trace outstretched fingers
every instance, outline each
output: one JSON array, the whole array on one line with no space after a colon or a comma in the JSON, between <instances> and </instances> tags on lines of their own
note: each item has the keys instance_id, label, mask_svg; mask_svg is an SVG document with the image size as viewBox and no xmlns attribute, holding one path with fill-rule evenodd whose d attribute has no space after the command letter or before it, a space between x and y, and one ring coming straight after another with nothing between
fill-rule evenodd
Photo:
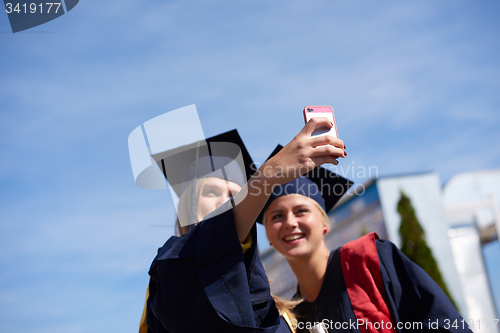
<instances>
[{"instance_id":1,"label":"outstretched fingers","mask_svg":"<svg viewBox=\"0 0 500 333\"><path fill-rule=\"evenodd\" d=\"M333 165L338 165L339 163L334 156L319 156L321 157L317 157L311 158L311 159L316 166L319 166L323 164L330 163L335 164Z\"/></svg>"},{"instance_id":2,"label":"outstretched fingers","mask_svg":"<svg viewBox=\"0 0 500 333\"><path fill-rule=\"evenodd\" d=\"M301 132L306 135L311 136L311 135L318 126L326 126L327 128L331 128L334 126L333 125L328 118L324 117L314 117L316 118L311 118L303 128Z\"/></svg>"},{"instance_id":3,"label":"outstretched fingers","mask_svg":"<svg viewBox=\"0 0 500 333\"><path fill-rule=\"evenodd\" d=\"M345 149L345 146L343 141L342 140L330 135L322 135L311 138L311 139L310 143L312 147L316 147L326 145L331 145L337 147L341 149Z\"/></svg>"},{"instance_id":4,"label":"outstretched fingers","mask_svg":"<svg viewBox=\"0 0 500 333\"><path fill-rule=\"evenodd\" d=\"M325 145L323 146L319 146L315 148L313 148L311 156L311 158L325 156L331 156L335 159L341 157L345 159L346 155L343 149L329 145Z\"/></svg>"}]
</instances>

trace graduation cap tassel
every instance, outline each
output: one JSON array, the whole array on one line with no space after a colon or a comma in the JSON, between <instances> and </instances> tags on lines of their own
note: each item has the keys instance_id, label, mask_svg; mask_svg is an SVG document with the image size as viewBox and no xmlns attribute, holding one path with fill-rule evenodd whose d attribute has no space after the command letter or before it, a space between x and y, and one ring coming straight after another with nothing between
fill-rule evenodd
<instances>
[{"instance_id":1,"label":"graduation cap tassel","mask_svg":"<svg viewBox=\"0 0 500 333\"><path fill-rule=\"evenodd\" d=\"M222 173L225 181L228 187L229 190L229 183L228 178L224 169L225 168L221 168ZM232 208L234 209L235 205L234 198L233 199L233 195L231 192L230 200Z\"/></svg>"},{"instance_id":2,"label":"graduation cap tassel","mask_svg":"<svg viewBox=\"0 0 500 333\"><path fill-rule=\"evenodd\" d=\"M167 176L165 166L164 159L161 160L162 165L163 173L166 179L167 179Z\"/></svg>"},{"instance_id":3,"label":"graduation cap tassel","mask_svg":"<svg viewBox=\"0 0 500 333\"><path fill-rule=\"evenodd\" d=\"M197 210L198 212L197 205L198 207L196 195L197 189L197 177L198 169L199 153L199 149L200 141L198 141L197 144L196 149L195 168L195 172L194 176L193 181L194 182L191 190L191 204L190 208L189 221L188 230L191 231L194 227L198 217Z\"/></svg>"},{"instance_id":4,"label":"graduation cap tassel","mask_svg":"<svg viewBox=\"0 0 500 333\"><path fill-rule=\"evenodd\" d=\"M161 161L163 173L165 177L165 180L167 180L167 176L165 166L164 159L161 160Z\"/></svg>"}]
</instances>

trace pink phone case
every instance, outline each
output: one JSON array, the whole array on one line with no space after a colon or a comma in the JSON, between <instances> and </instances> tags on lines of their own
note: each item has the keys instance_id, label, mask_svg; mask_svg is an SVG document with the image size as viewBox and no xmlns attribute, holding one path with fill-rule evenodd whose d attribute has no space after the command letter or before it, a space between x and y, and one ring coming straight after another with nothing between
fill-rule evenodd
<instances>
[{"instance_id":1,"label":"pink phone case","mask_svg":"<svg viewBox=\"0 0 500 333\"><path fill-rule=\"evenodd\" d=\"M331 106L306 106L303 111L305 123L307 123L311 118L316 117L327 117L332 121L334 125L332 129L328 129L320 127L312 133L313 136L325 134L329 134L339 138L333 109Z\"/></svg>"}]
</instances>

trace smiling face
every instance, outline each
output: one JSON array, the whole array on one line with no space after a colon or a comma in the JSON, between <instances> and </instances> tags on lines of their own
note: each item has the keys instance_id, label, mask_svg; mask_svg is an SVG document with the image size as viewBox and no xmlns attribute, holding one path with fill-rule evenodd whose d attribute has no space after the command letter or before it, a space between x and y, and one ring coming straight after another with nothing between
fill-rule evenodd
<instances>
[{"instance_id":1,"label":"smiling face","mask_svg":"<svg viewBox=\"0 0 500 333\"><path fill-rule=\"evenodd\" d=\"M208 177L204 179L204 180L202 189L198 198L198 211L200 218L202 218L216 209L231 198L231 197L236 195L241 189L241 186L233 182L224 180L216 177Z\"/></svg>"},{"instance_id":2,"label":"smiling face","mask_svg":"<svg viewBox=\"0 0 500 333\"><path fill-rule=\"evenodd\" d=\"M310 257L319 249L325 248L324 236L329 230L326 214L322 212L316 202L309 198L298 194L290 194L275 199L269 206L265 214L266 231L271 244L274 248L288 259L306 257Z\"/></svg>"}]
</instances>

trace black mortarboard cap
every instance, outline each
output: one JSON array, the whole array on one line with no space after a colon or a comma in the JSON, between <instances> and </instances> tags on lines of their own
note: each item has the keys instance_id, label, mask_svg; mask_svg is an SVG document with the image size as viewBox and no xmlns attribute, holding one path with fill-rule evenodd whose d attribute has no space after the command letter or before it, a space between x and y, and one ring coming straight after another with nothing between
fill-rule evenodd
<instances>
[{"instance_id":1,"label":"black mortarboard cap","mask_svg":"<svg viewBox=\"0 0 500 333\"><path fill-rule=\"evenodd\" d=\"M156 153L153 157L179 198L190 181L204 177L213 176L232 181L242 186L245 184L255 171L255 168L252 160L236 129L187 145L157 154Z\"/></svg>"},{"instance_id":2,"label":"black mortarboard cap","mask_svg":"<svg viewBox=\"0 0 500 333\"><path fill-rule=\"evenodd\" d=\"M207 177L215 177L233 182L243 187L255 171L253 162L236 129L218 135L186 145L158 153L152 156L179 199L192 183L190 192L185 194L190 196L191 202L188 215L178 213L178 219L181 226L192 226L198 221L197 190L196 180ZM219 210L220 214L226 210Z\"/></svg>"}]
</instances>

